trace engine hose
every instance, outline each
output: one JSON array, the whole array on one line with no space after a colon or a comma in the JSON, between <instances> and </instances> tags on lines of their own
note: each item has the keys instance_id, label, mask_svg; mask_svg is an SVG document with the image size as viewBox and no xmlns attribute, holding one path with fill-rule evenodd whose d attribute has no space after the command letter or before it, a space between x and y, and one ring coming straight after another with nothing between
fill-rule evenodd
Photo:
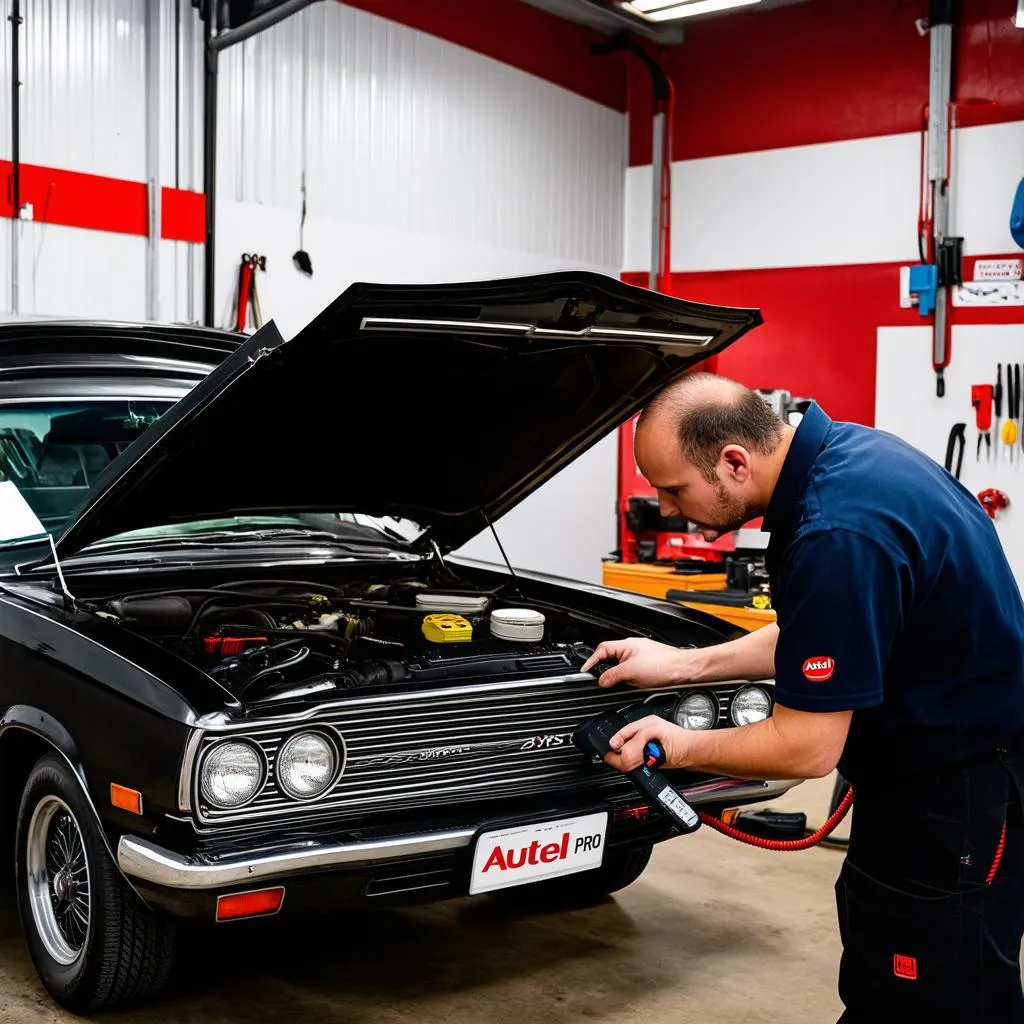
<instances>
[{"instance_id":1,"label":"engine hose","mask_svg":"<svg viewBox=\"0 0 1024 1024\"><path fill-rule=\"evenodd\" d=\"M760 848L780 852L793 852L805 850L817 845L827 838L845 818L853 804L854 792L850 787L832 815L813 833L799 840L772 840L748 834L728 825L720 819L704 812L699 812L700 820L714 830L743 843Z\"/></svg>"}]
</instances>

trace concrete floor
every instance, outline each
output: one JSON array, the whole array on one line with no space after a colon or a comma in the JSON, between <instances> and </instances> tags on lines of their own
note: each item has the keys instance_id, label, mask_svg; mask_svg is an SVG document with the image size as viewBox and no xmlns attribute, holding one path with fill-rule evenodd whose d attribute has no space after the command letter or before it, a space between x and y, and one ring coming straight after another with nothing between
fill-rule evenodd
<instances>
[{"instance_id":1,"label":"concrete floor","mask_svg":"<svg viewBox=\"0 0 1024 1024\"><path fill-rule=\"evenodd\" d=\"M344 1024L460 1024L618 1022L632 1017L648 1024L796 1024L835 1021L842 1009L834 992L839 949L832 886L844 854L823 847L798 854L777 854L749 848L706 830L661 845L641 880L598 907L564 914L511 916L484 896L436 906L339 919L336 933L317 935L318 929L212 930L188 951L188 979L173 996L160 1004L103 1018L123 1024L237 1024L311 1021ZM23 946L11 893L0 898L0 1021L37 1024L78 1020L57 1010L40 987ZM831 782L806 783L772 806L807 810L810 825L819 824L827 809Z\"/></svg>"}]
</instances>

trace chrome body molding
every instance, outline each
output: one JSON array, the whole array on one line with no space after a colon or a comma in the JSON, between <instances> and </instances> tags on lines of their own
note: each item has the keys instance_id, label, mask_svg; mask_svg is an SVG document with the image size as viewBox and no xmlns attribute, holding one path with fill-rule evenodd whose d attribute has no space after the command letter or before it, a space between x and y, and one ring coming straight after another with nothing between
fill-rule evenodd
<instances>
[{"instance_id":1,"label":"chrome body molding","mask_svg":"<svg viewBox=\"0 0 1024 1024\"><path fill-rule=\"evenodd\" d=\"M448 852L468 847L477 831L475 826L361 842L325 845L312 842L296 843L293 849L262 852L257 849L244 856L205 861L162 848L146 839L125 835L118 841L117 860L119 868L128 878L170 889L195 891L215 889L307 872ZM798 784L799 780L749 781L730 779L716 779L683 789L684 797L695 806L725 803L735 800L772 799Z\"/></svg>"},{"instance_id":2,"label":"chrome body molding","mask_svg":"<svg viewBox=\"0 0 1024 1024\"><path fill-rule=\"evenodd\" d=\"M629 782L618 773L596 767L571 744L571 734L579 723L598 713L644 701L645 695L599 689L588 672L539 678L350 698L320 705L313 714L294 719L290 728L254 717L232 728L205 730L192 763L201 763L206 751L224 737L244 738L260 747L268 767L268 781L257 796L243 807L223 811L206 805L198 790L194 767L190 799L198 827L232 827L314 813L340 824L357 821L374 808L419 812L473 799L484 801L543 793L593 799L630 791ZM343 738L347 753L346 772L316 800L298 802L287 797L276 783L277 752L297 727L327 728ZM718 725L729 728L728 709L736 684L715 684L705 689L718 700ZM664 688L648 699L672 700L684 688Z\"/></svg>"}]
</instances>

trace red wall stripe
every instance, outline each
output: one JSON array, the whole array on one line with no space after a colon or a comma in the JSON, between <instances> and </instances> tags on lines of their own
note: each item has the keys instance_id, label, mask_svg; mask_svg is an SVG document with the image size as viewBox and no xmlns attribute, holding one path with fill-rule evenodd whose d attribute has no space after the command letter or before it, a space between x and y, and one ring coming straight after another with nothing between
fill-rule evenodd
<instances>
[{"instance_id":1,"label":"red wall stripe","mask_svg":"<svg viewBox=\"0 0 1024 1024\"><path fill-rule=\"evenodd\" d=\"M32 203L34 221L89 229L146 236L148 232L148 219L146 186L139 182L29 164L20 164L20 189L22 203ZM162 239L202 243L206 237L203 194L178 189L162 188L161 235ZM13 204L12 162L0 160L0 177L5 183L0 196L0 216L11 217Z\"/></svg>"},{"instance_id":2,"label":"red wall stripe","mask_svg":"<svg viewBox=\"0 0 1024 1024\"><path fill-rule=\"evenodd\" d=\"M624 111L626 107L626 69L619 59L594 57L590 51L591 44L607 38L580 25L552 15L518 0L343 0L348 5L447 40L537 76L611 108ZM466 89L473 89L472 82L466 82Z\"/></svg>"},{"instance_id":3,"label":"red wall stripe","mask_svg":"<svg viewBox=\"0 0 1024 1024\"><path fill-rule=\"evenodd\" d=\"M751 9L687 26L684 43L659 53L677 89L673 159L691 159L916 131L920 129L922 109L928 98L929 40L919 35L914 21L927 15L928 0L816 0L765 11ZM1013 4L1007 0L961 0L961 22L955 33L954 96L960 103L957 119L962 126L1024 119L1024 32L1013 27ZM649 75L636 60L630 60L631 165L650 163L651 115Z\"/></svg>"},{"instance_id":4,"label":"red wall stripe","mask_svg":"<svg viewBox=\"0 0 1024 1024\"><path fill-rule=\"evenodd\" d=\"M185 190L163 187L161 202L161 236L163 239L205 244L205 194Z\"/></svg>"},{"instance_id":5,"label":"red wall stripe","mask_svg":"<svg viewBox=\"0 0 1024 1024\"><path fill-rule=\"evenodd\" d=\"M766 322L717 357L715 371L755 388L784 388L799 396L816 398L833 418L874 425L877 336L878 326L921 326L928 323L914 310L899 306L899 263L861 265L673 274L672 293L699 302L761 309ZM1024 307L1000 308L956 308L952 312L953 325L1024 323ZM646 287L647 273L626 273L623 280ZM930 362L920 367L922 375L932 375ZM956 360L955 340L951 359Z\"/></svg>"}]
</instances>

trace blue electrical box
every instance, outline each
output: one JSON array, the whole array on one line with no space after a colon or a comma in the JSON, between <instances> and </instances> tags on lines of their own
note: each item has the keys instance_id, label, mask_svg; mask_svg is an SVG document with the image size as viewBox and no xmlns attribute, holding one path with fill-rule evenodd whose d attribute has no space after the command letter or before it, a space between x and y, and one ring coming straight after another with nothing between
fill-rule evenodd
<instances>
[{"instance_id":1,"label":"blue electrical box","mask_svg":"<svg viewBox=\"0 0 1024 1024\"><path fill-rule=\"evenodd\" d=\"M1011 234L1017 245L1024 249L1024 179L1019 184L1011 210L1010 227Z\"/></svg>"},{"instance_id":2,"label":"blue electrical box","mask_svg":"<svg viewBox=\"0 0 1024 1024\"><path fill-rule=\"evenodd\" d=\"M938 269L936 265L930 264L920 264L910 266L909 292L912 297L917 297L919 314L923 317L930 315L935 308L936 304L938 284Z\"/></svg>"}]
</instances>

